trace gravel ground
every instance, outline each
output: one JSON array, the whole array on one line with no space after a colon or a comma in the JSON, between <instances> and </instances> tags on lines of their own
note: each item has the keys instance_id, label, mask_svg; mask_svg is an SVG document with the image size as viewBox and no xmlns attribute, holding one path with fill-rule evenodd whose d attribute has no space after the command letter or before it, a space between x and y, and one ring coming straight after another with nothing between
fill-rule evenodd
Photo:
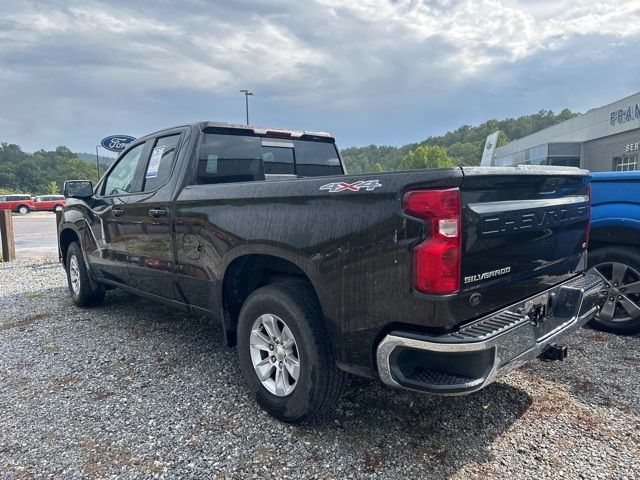
<instances>
[{"instance_id":1,"label":"gravel ground","mask_svg":"<svg viewBox=\"0 0 640 480\"><path fill-rule=\"evenodd\" d=\"M63 269L56 263L17 262L0 267L0 478L261 478L418 478L636 478L640 478L640 353L638 337L624 338L584 329L570 339L570 357L562 364L533 363L480 392L466 397L438 398L387 388L376 382L355 379L332 414L302 426L290 426L271 419L250 400L238 368L236 351L223 346L221 327L202 318L183 314L117 290L108 292L104 306L90 310L77 309L68 298Z\"/></svg>"}]
</instances>

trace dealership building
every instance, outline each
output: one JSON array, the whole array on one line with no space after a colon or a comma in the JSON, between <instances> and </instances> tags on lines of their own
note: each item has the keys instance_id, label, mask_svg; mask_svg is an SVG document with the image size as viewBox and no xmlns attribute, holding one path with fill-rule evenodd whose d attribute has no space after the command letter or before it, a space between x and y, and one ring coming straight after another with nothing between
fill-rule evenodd
<instances>
[{"instance_id":1,"label":"dealership building","mask_svg":"<svg viewBox=\"0 0 640 480\"><path fill-rule=\"evenodd\" d=\"M637 170L640 158L640 92L618 101L589 111L564 122L511 142L494 150L493 155L483 155L483 165L499 166L519 164L577 166L593 171L622 171ZM496 139L490 136L485 149L492 149Z\"/></svg>"}]
</instances>

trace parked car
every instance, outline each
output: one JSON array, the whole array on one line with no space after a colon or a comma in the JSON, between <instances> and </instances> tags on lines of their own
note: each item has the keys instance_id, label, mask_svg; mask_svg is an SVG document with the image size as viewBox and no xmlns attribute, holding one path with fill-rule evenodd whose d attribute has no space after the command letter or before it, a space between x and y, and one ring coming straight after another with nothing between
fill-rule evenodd
<instances>
[{"instance_id":1,"label":"parked car","mask_svg":"<svg viewBox=\"0 0 640 480\"><path fill-rule=\"evenodd\" d=\"M45 195L43 196L37 196L33 199L34 203L34 210L39 211L56 211L54 212L62 211L64 204L65 206L66 200L63 195Z\"/></svg>"},{"instance_id":2,"label":"parked car","mask_svg":"<svg viewBox=\"0 0 640 480\"><path fill-rule=\"evenodd\" d=\"M640 171L612 172L594 173L592 177L592 206L591 233L589 251L589 267L603 278L605 283L601 300L602 308L592 324L598 328L620 334L640 333Z\"/></svg>"},{"instance_id":3,"label":"parked car","mask_svg":"<svg viewBox=\"0 0 640 480\"><path fill-rule=\"evenodd\" d=\"M27 214L34 209L34 205L32 197L30 195L18 194L13 194L11 195L6 195L0 196L0 210L10 210L19 213L23 215Z\"/></svg>"},{"instance_id":4,"label":"parked car","mask_svg":"<svg viewBox=\"0 0 640 480\"><path fill-rule=\"evenodd\" d=\"M355 175L348 175L330 134L265 129L206 122L156 132L132 142L94 188L89 181L69 181L64 185L68 201L58 224L60 257L66 269L71 298L79 307L100 303L107 287L120 287L150 299L219 319L228 344L237 346L240 365L252 395L273 417L294 422L329 409L342 391L347 373L378 379L391 386L444 395L466 394L481 389L505 372L541 355L548 359L564 359L567 347L554 343L595 316L602 282L598 276L585 273L589 218L589 173L575 168L530 166L495 168L470 167Z\"/></svg>"}]
</instances>

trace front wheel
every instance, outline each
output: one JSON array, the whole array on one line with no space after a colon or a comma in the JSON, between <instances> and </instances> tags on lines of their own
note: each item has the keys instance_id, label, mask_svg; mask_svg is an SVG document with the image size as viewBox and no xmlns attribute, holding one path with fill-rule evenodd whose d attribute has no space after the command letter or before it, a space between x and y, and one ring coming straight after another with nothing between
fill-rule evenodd
<instances>
[{"instance_id":1,"label":"front wheel","mask_svg":"<svg viewBox=\"0 0 640 480\"><path fill-rule=\"evenodd\" d=\"M591 321L591 325L599 329L619 334L632 334L640 332L640 254L637 248L630 246L619 246L615 245L599 248L589 252L589 266L592 272L600 276L604 282L604 288L601 292L600 302L601 308L597 316Z\"/></svg>"},{"instance_id":2,"label":"front wheel","mask_svg":"<svg viewBox=\"0 0 640 480\"><path fill-rule=\"evenodd\" d=\"M103 302L105 295L105 289L103 285L90 281L89 272L84 261L79 242L73 242L68 249L66 257L66 270L69 290L73 301L77 305L81 307L87 307Z\"/></svg>"},{"instance_id":3,"label":"front wheel","mask_svg":"<svg viewBox=\"0 0 640 480\"><path fill-rule=\"evenodd\" d=\"M55 205L54 211L57 212L62 212L63 208L62 205L57 205L56 207Z\"/></svg>"},{"instance_id":4,"label":"front wheel","mask_svg":"<svg viewBox=\"0 0 640 480\"><path fill-rule=\"evenodd\" d=\"M307 284L300 282L270 284L255 291L247 298L240 312L238 323L238 354L241 368L252 395L261 407L274 417L287 422L297 422L324 412L332 406L341 394L346 380L346 374L337 369L324 324L323 316L314 292Z\"/></svg>"}]
</instances>

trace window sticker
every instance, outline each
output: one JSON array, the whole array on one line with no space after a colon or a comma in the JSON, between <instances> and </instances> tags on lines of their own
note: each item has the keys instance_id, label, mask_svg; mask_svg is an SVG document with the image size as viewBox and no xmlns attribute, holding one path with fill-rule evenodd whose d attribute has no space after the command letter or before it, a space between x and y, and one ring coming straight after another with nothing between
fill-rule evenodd
<instances>
[{"instance_id":1,"label":"window sticker","mask_svg":"<svg viewBox=\"0 0 640 480\"><path fill-rule=\"evenodd\" d=\"M145 178L154 178L158 176L158 171L166 146L160 146L153 149L146 173Z\"/></svg>"}]
</instances>

